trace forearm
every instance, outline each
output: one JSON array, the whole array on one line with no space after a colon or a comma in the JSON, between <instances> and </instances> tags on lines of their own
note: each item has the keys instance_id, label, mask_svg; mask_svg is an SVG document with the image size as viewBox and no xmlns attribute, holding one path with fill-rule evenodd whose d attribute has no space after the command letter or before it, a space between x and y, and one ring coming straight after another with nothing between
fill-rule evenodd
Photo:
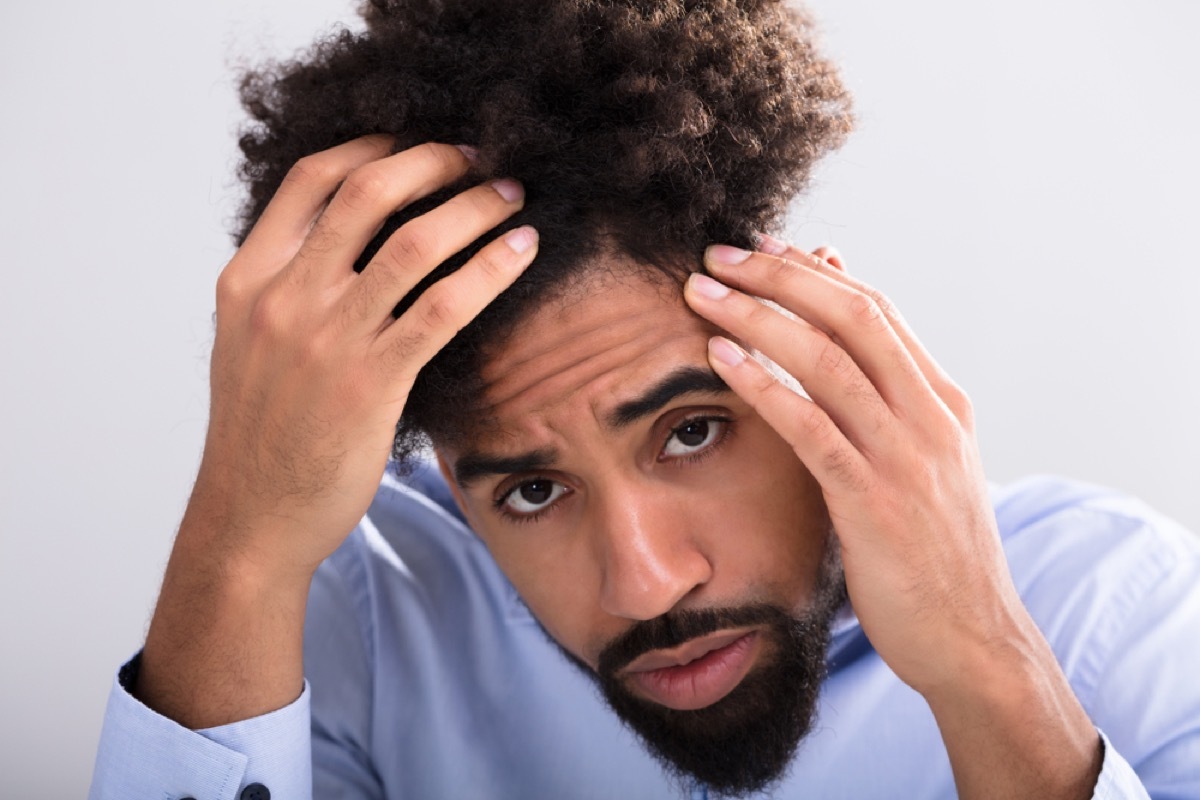
<instances>
[{"instance_id":1,"label":"forearm","mask_svg":"<svg viewBox=\"0 0 1200 800\"><path fill-rule=\"evenodd\" d=\"M1044 798L1048 800L1086 800L1092 796L1103 760L1102 742L1094 726L1076 698L1051 649L1028 617L1014 624L1014 631L988 648L963 657L959 674L965 677L962 683L924 692L937 721L950 758L959 798Z\"/></svg>"},{"instance_id":2,"label":"forearm","mask_svg":"<svg viewBox=\"0 0 1200 800\"><path fill-rule=\"evenodd\" d=\"M137 696L152 709L192 729L211 727L254 717L280 708L296 700L303 688L303 627L310 573L282 573L255 559L221 546L218 533L186 517L170 559L146 643L136 689Z\"/></svg>"}]
</instances>

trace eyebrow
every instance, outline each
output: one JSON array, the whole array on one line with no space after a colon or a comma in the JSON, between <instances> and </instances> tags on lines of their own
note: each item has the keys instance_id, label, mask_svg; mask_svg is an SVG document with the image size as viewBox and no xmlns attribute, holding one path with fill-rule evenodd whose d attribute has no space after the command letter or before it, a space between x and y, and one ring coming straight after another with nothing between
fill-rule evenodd
<instances>
[{"instance_id":1,"label":"eyebrow","mask_svg":"<svg viewBox=\"0 0 1200 800\"><path fill-rule=\"evenodd\" d=\"M454 466L454 477L458 485L464 489L486 476L538 471L548 469L558 460L558 452L550 447L509 457L493 456L481 453L467 453L457 460Z\"/></svg>"},{"instance_id":2,"label":"eyebrow","mask_svg":"<svg viewBox=\"0 0 1200 800\"><path fill-rule=\"evenodd\" d=\"M710 369L690 366L677 369L655 384L639 397L621 403L608 415L606 422L612 429L621 429L656 412L680 396L693 393L724 394L732 391L723 379ZM551 468L558 461L558 452L551 447L511 456L493 456L482 453L467 453L457 460L453 470L456 483L464 489L486 476L542 471Z\"/></svg>"},{"instance_id":3,"label":"eyebrow","mask_svg":"<svg viewBox=\"0 0 1200 800\"><path fill-rule=\"evenodd\" d=\"M607 421L609 426L615 429L620 429L628 426L641 419L654 413L682 395L695 393L714 394L722 394L732 392L726 382L710 369L693 366L680 368L670 373L641 396L618 405L609 415Z\"/></svg>"}]
</instances>

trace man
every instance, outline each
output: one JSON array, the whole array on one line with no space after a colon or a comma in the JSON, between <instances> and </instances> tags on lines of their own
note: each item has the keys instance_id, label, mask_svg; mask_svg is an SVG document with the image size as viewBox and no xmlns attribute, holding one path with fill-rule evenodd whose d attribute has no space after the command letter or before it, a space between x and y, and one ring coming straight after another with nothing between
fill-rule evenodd
<instances>
[{"instance_id":1,"label":"man","mask_svg":"<svg viewBox=\"0 0 1200 800\"><path fill-rule=\"evenodd\" d=\"M849 102L832 66L815 52L807 19L773 2L469 2L372 5L366 33L328 40L306 58L248 79L245 103L259 124L243 138L250 195L237 253L219 281L210 424L202 467L177 538L143 653L123 668L113 692L93 786L93 797L661 797L677 793L822 797L1200 797L1199 549L1188 534L1133 502L1095 489L1044 479L989 493L975 447L971 406L882 296L849 276L835 251L803 252L768 237L818 158L849 130ZM415 463L422 435L432 441L437 466ZM384 473L390 452L410 468L405 482Z\"/></svg>"}]
</instances>

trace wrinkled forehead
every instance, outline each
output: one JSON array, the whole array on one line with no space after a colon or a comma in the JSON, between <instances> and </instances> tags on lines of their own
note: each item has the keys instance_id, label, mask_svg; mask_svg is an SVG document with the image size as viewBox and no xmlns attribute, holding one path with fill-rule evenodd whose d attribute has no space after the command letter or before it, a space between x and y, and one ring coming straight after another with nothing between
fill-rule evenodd
<instances>
[{"instance_id":1,"label":"wrinkled forehead","mask_svg":"<svg viewBox=\"0 0 1200 800\"><path fill-rule=\"evenodd\" d=\"M671 372L688 366L707 369L707 340L716 330L684 305L681 284L656 273L608 271L588 278L526 316L485 360L481 373L482 389L477 420L485 427L479 434L486 437L488 431L515 433L531 420L570 408L573 413L601 416Z\"/></svg>"}]
</instances>

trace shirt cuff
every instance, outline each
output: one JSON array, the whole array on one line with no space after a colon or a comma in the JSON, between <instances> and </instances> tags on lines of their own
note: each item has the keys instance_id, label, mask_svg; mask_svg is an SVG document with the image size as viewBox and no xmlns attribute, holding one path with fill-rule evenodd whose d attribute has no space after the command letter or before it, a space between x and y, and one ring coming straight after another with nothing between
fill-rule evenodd
<instances>
[{"instance_id":1,"label":"shirt cuff","mask_svg":"<svg viewBox=\"0 0 1200 800\"><path fill-rule=\"evenodd\" d=\"M264 715L226 725L193 731L163 716L141 703L128 690L140 662L140 653L120 669L110 693L88 800L125 800L132 797L154 797L169 800L196 798L219 800L240 800L245 788L257 784L267 788L271 797L306 800L312 797L310 710L310 691L306 680L300 697L287 706Z\"/></svg>"},{"instance_id":2,"label":"shirt cuff","mask_svg":"<svg viewBox=\"0 0 1200 800\"><path fill-rule=\"evenodd\" d=\"M1104 753L1102 766L1093 795L1093 800L1150 800L1148 793L1140 779L1130 765L1115 749L1103 731L1099 731Z\"/></svg>"}]
</instances>

